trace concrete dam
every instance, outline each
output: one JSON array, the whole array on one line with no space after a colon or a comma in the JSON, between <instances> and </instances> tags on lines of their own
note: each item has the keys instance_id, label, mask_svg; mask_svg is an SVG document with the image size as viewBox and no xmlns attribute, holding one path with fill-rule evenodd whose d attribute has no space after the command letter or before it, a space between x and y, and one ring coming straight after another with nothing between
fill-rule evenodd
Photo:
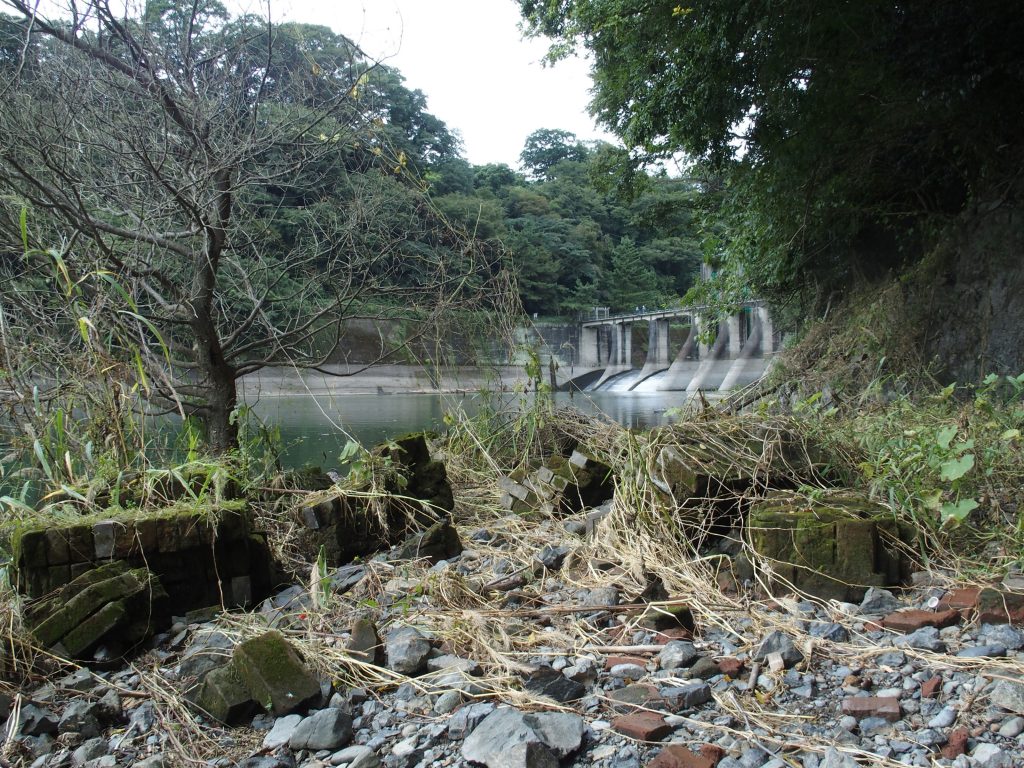
<instances>
[{"instance_id":1,"label":"concrete dam","mask_svg":"<svg viewBox=\"0 0 1024 768\"><path fill-rule=\"evenodd\" d=\"M760 379L767 370L779 344L768 310L761 301L753 301L742 304L735 313L717 322L711 320L707 307L691 307L637 311L613 315L602 309L597 309L574 325L537 325L535 329L549 368L560 389L610 389L620 391L714 391L740 388Z\"/></svg>"}]
</instances>

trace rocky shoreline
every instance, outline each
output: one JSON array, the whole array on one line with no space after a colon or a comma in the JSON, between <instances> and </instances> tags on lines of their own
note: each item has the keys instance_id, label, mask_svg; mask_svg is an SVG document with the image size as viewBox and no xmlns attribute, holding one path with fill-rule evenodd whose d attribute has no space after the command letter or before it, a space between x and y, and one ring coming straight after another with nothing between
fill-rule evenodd
<instances>
[{"instance_id":1,"label":"rocky shoreline","mask_svg":"<svg viewBox=\"0 0 1024 768\"><path fill-rule=\"evenodd\" d=\"M870 589L860 605L788 600L758 605L747 615L721 614L714 623L693 623L691 614L670 601L625 606L615 586L575 589L561 576L566 558L580 543L578 520L568 520L558 541L535 552L536 601L504 594L495 600L489 622L531 622L542 640L501 680L483 673L489 660L456 655L422 618L452 608L434 604L430 584L449 577L491 577L504 543L496 529L469 531L467 548L433 564L419 560L381 560L332 572L334 616L349 618L372 597L383 611L369 626L317 626L309 590L296 584L269 599L251 617L254 623L279 628L300 647L308 633L324 634L329 647L353 650L357 644L391 681L348 686L317 676L316 696L296 713L256 715L230 731L201 714L194 716L209 749L237 755L191 763L256 768L337 766L406 768L474 764L498 768L585 765L613 768L696 766L759 768L872 765L1012 766L1024 764L1024 631L1009 624L971 624L973 606L950 610L941 600L957 596L933 585L925 574L901 599L884 589ZM237 627L181 620L151 641L152 649L127 668L107 672L83 667L6 700L19 727L5 749L10 764L36 768L185 765L161 709L167 704L148 695L155 680L172 691L221 664L238 639ZM563 622L585 622L591 642L580 648L559 643Z\"/></svg>"},{"instance_id":2,"label":"rocky shoreline","mask_svg":"<svg viewBox=\"0 0 1024 768\"><path fill-rule=\"evenodd\" d=\"M1024 765L1024 609L1019 574L997 584L965 586L953 572L916 570L905 578L871 560L861 580L900 579L902 587L860 586L845 583L856 550L849 541L820 547L822 532L881 535L862 506L839 526L835 504L760 490L770 521L780 521L783 501L797 517L782 540L818 542L815 556L832 551L833 576L801 582L823 593L815 598L786 589L788 565L750 546L759 536L733 530L704 537L700 551L637 511L659 499L716 498L714 512L736 522L734 505L723 503L723 488L746 495L756 477L723 460L732 451L723 440L715 451L674 431L669 446L650 436L649 495L641 497L620 481L626 465L603 464L562 440L544 463L507 477L458 475L448 488L441 464L419 436L381 449L382 467L407 462L385 491L331 485L290 497L289 513L268 536L321 554L305 561L311 573L238 610L197 610L175 616L127 662L117 655L118 633L137 626L129 615L77 646L80 664L68 664L66 640L81 628L61 624L51 653L38 648L20 668L24 683L0 696L6 736L0 754L6 765L39 768L175 768L180 765L219 768L428 768L432 766L654 768L852 768L857 765L995 767ZM255 555L226 573L233 552L216 541L249 541L255 554L265 545L230 515L198 533L175 517L178 552L158 553L198 564L203 545L212 553L204 589L225 588L222 604L258 595ZM113 579L131 583L134 601L150 579L166 581L168 600L205 599L182 591L145 548L150 522L140 518L129 525L101 520L74 534L88 552L127 558ZM54 588L42 574L61 574L59 536L23 533L19 561L41 592ZM424 531L395 538L399 520L420 515L409 494L433 500L421 510L453 510ZM744 424L733 444L765 452ZM769 468L780 486L798 464L794 459ZM694 518L697 508L674 502L674 525ZM388 525L350 527L370 511ZM104 570L83 561L69 567L93 573ZM112 597L94 616L116 614ZM753 505L743 513L747 526L759 514ZM451 478L456 448L446 446ZM757 567L741 568L739 552Z\"/></svg>"}]
</instances>

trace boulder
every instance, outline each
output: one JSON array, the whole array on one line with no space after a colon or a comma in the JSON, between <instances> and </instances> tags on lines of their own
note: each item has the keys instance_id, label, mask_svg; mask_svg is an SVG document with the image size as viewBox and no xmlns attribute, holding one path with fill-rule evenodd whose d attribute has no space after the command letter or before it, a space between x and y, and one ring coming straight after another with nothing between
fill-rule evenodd
<instances>
[{"instance_id":1,"label":"boulder","mask_svg":"<svg viewBox=\"0 0 1024 768\"><path fill-rule=\"evenodd\" d=\"M347 744L353 736L352 717L338 708L327 708L314 713L303 720L293 732L288 742L289 748L294 751L305 750L317 751L337 749Z\"/></svg>"},{"instance_id":2,"label":"boulder","mask_svg":"<svg viewBox=\"0 0 1024 768\"><path fill-rule=\"evenodd\" d=\"M388 634L386 640L387 663L389 668L399 673L412 676L420 674L426 669L427 659L431 651L431 645L429 639L415 627L407 626L401 626L391 630Z\"/></svg>"},{"instance_id":3,"label":"boulder","mask_svg":"<svg viewBox=\"0 0 1024 768\"><path fill-rule=\"evenodd\" d=\"M240 680L260 705L275 715L283 715L297 710L320 698L322 694L319 681L305 664L295 649L279 631L273 630L245 641L235 647L231 664Z\"/></svg>"},{"instance_id":4,"label":"boulder","mask_svg":"<svg viewBox=\"0 0 1024 768\"><path fill-rule=\"evenodd\" d=\"M503 706L496 709L483 720L464 741L461 752L465 760L494 768L557 768L560 759L577 750L582 742L584 724L579 716L568 713L545 712L527 715L511 707Z\"/></svg>"},{"instance_id":5,"label":"boulder","mask_svg":"<svg viewBox=\"0 0 1024 768\"><path fill-rule=\"evenodd\" d=\"M248 688L241 680L232 664L227 664L209 672L205 677L198 692L193 700L198 707L216 720L231 725L240 724L249 719L260 706Z\"/></svg>"}]
</instances>

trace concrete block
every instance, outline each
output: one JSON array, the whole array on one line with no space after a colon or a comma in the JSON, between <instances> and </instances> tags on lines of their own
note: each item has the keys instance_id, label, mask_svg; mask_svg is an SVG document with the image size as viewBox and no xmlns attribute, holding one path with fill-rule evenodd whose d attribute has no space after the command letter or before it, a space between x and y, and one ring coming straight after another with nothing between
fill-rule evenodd
<instances>
[{"instance_id":1,"label":"concrete block","mask_svg":"<svg viewBox=\"0 0 1024 768\"><path fill-rule=\"evenodd\" d=\"M96 522L92 528L94 547L94 557L98 560L109 560L114 556L116 535L118 525L115 521L109 520Z\"/></svg>"}]
</instances>

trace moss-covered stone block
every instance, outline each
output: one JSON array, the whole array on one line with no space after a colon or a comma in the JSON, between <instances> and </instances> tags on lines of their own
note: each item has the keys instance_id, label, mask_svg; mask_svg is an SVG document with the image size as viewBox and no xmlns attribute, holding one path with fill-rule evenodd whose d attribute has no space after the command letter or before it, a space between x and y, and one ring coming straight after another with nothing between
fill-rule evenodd
<instances>
[{"instance_id":1,"label":"moss-covered stone block","mask_svg":"<svg viewBox=\"0 0 1024 768\"><path fill-rule=\"evenodd\" d=\"M306 666L298 653L280 632L272 630L237 645L232 656L232 663L239 678L259 704L272 713L279 716L301 709L319 698L321 694L319 681Z\"/></svg>"},{"instance_id":2,"label":"moss-covered stone block","mask_svg":"<svg viewBox=\"0 0 1024 768\"><path fill-rule=\"evenodd\" d=\"M178 519L175 517L157 518L157 529L158 551L162 553L178 553L182 548L182 543Z\"/></svg>"},{"instance_id":3,"label":"moss-covered stone block","mask_svg":"<svg viewBox=\"0 0 1024 768\"><path fill-rule=\"evenodd\" d=\"M19 569L36 568L44 568L48 565L47 554L47 541L45 529L32 528L16 531L12 539L12 550L15 562Z\"/></svg>"},{"instance_id":4,"label":"moss-covered stone block","mask_svg":"<svg viewBox=\"0 0 1024 768\"><path fill-rule=\"evenodd\" d=\"M786 492L776 492L752 504L747 521L747 530L755 553L770 566L769 581L775 592L784 592L792 587L822 598L859 602L868 586L891 586L899 583L901 571L899 549L886 543L893 530L891 513L861 496L848 492L832 492L814 500Z\"/></svg>"},{"instance_id":5,"label":"moss-covered stone block","mask_svg":"<svg viewBox=\"0 0 1024 768\"><path fill-rule=\"evenodd\" d=\"M63 565L70 562L70 549L66 529L54 528L49 528L44 533L46 544L46 557L47 563L51 566Z\"/></svg>"},{"instance_id":6,"label":"moss-covered stone block","mask_svg":"<svg viewBox=\"0 0 1024 768\"><path fill-rule=\"evenodd\" d=\"M70 562L77 564L92 562L95 550L92 535L91 526L82 524L69 526L63 529L67 538Z\"/></svg>"},{"instance_id":7,"label":"moss-covered stone block","mask_svg":"<svg viewBox=\"0 0 1024 768\"><path fill-rule=\"evenodd\" d=\"M97 612L78 625L73 627L59 642L71 657L80 657L89 649L97 645L106 636L126 626L130 620L127 608L123 601L117 601L106 604Z\"/></svg>"},{"instance_id":8,"label":"moss-covered stone block","mask_svg":"<svg viewBox=\"0 0 1024 768\"><path fill-rule=\"evenodd\" d=\"M193 698L194 703L213 718L228 725L236 725L250 719L259 706L248 688L239 677L233 664L227 664L209 672L205 677L198 691Z\"/></svg>"},{"instance_id":9,"label":"moss-covered stone block","mask_svg":"<svg viewBox=\"0 0 1024 768\"><path fill-rule=\"evenodd\" d=\"M66 590L75 593L67 599L51 602L52 612L32 628L33 635L47 648L62 640L69 653L77 655L81 640L69 642L66 637L88 622L90 617L102 611L111 603L122 603L127 598L151 590L152 575L143 569L129 570L121 563L113 563L105 569L98 569L67 585ZM85 629L85 636L95 630ZM80 632L76 637L84 637Z\"/></svg>"}]
</instances>

